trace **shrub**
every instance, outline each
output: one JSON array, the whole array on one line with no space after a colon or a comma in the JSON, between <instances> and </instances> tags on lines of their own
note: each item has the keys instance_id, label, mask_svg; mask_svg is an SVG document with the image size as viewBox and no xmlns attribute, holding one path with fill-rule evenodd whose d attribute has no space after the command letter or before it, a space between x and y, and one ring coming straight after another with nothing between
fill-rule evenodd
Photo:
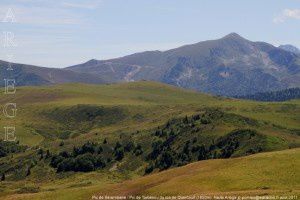
<instances>
[{"instance_id":1,"label":"shrub","mask_svg":"<svg viewBox=\"0 0 300 200\"><path fill-rule=\"evenodd\" d=\"M5 181L5 174L3 173L1 177L1 181Z\"/></svg>"},{"instance_id":2,"label":"shrub","mask_svg":"<svg viewBox=\"0 0 300 200\"><path fill-rule=\"evenodd\" d=\"M124 157L124 150L122 149L117 149L114 154L115 154L115 159L118 161L122 160Z\"/></svg>"},{"instance_id":3,"label":"shrub","mask_svg":"<svg viewBox=\"0 0 300 200\"><path fill-rule=\"evenodd\" d=\"M64 157L63 157L59 155L54 155L51 160L50 165L55 168L59 165L58 164L64 160Z\"/></svg>"},{"instance_id":4,"label":"shrub","mask_svg":"<svg viewBox=\"0 0 300 200\"><path fill-rule=\"evenodd\" d=\"M124 149L127 153L128 152L132 151L135 147L135 146L134 142L130 141L125 145Z\"/></svg>"},{"instance_id":5,"label":"shrub","mask_svg":"<svg viewBox=\"0 0 300 200\"><path fill-rule=\"evenodd\" d=\"M145 170L145 174L147 174L151 173L154 169L154 167L152 163L148 165Z\"/></svg>"},{"instance_id":6,"label":"shrub","mask_svg":"<svg viewBox=\"0 0 300 200\"><path fill-rule=\"evenodd\" d=\"M73 158L68 158L66 159L65 159L57 165L57 172L68 171L74 171L75 167L75 159Z\"/></svg>"},{"instance_id":7,"label":"shrub","mask_svg":"<svg viewBox=\"0 0 300 200\"><path fill-rule=\"evenodd\" d=\"M80 171L84 172L93 171L95 168L94 163L96 163L96 162L93 155L89 153L81 155L80 154L77 158L76 156L75 162L75 166L74 171Z\"/></svg>"}]
</instances>

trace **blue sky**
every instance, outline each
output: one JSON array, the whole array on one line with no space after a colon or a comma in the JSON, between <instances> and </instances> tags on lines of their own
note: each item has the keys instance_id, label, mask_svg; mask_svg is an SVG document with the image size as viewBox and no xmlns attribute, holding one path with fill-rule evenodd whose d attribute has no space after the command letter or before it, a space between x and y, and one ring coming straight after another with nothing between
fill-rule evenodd
<instances>
[{"instance_id":1,"label":"blue sky","mask_svg":"<svg viewBox=\"0 0 300 200\"><path fill-rule=\"evenodd\" d=\"M64 67L84 62L92 58L101 59L115 58L137 52L148 50L164 50L205 40L219 38L231 32L236 32L248 39L255 41L266 41L274 45L285 44L290 44L300 47L300 0L188 0L52 0L0 0L0 32L13 32L18 46L8 48L0 47L0 60L9 60L7 55L13 55L11 61L16 62L51 67ZM3 23L2 21L10 8L14 12L16 23ZM0 35L0 41L3 42L4 35Z\"/></svg>"}]
</instances>

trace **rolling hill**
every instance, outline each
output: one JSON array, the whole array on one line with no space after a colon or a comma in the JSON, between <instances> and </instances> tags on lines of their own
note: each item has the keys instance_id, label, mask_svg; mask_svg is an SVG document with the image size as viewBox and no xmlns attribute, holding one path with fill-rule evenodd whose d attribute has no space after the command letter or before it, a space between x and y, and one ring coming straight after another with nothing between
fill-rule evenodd
<instances>
[{"instance_id":1,"label":"rolling hill","mask_svg":"<svg viewBox=\"0 0 300 200\"><path fill-rule=\"evenodd\" d=\"M34 200L39 199L48 200L57 199L66 200L70 199L79 200L83 200L105 196L111 197L132 196L139 196L150 197L157 199L161 196L175 196L183 198L193 198L194 195L210 198L214 196L229 196L260 197L277 195L282 197L287 196L295 196L299 195L300 186L298 172L300 149L294 149L282 151L257 154L245 157L230 159L222 159L202 161L196 162L188 165L147 176L124 181L124 177L112 172L105 172L115 179L111 180L107 179L104 174L99 173L81 174L76 177L72 176L43 186L42 191L22 193L1 197L5 200Z\"/></svg>"},{"instance_id":2,"label":"rolling hill","mask_svg":"<svg viewBox=\"0 0 300 200\"><path fill-rule=\"evenodd\" d=\"M299 149L295 149L277 152L263 153L240 158L202 161L193 163L186 166L169 170L148 176L128 181L124 183L106 187L99 189L102 191L97 194L108 195L130 195L173 196L179 195L180 196L206 195L208 196L225 194L230 195L239 195L244 196L253 195L286 195L299 194L300 185L297 166L300 165L299 161L300 155Z\"/></svg>"},{"instance_id":3,"label":"rolling hill","mask_svg":"<svg viewBox=\"0 0 300 200\"><path fill-rule=\"evenodd\" d=\"M165 51L148 51L114 59L104 60L91 60L85 63L69 67L67 69L78 72L87 72L95 74L109 82L118 82L144 80L151 80L166 83L185 88L193 89L208 93L227 96L239 96L251 94L259 92L271 91L300 86L300 56L296 54L263 42L253 42L246 39L235 33L232 33L220 39L201 42Z\"/></svg>"},{"instance_id":4,"label":"rolling hill","mask_svg":"<svg viewBox=\"0 0 300 200\"><path fill-rule=\"evenodd\" d=\"M129 83L98 85L80 84L71 83L58 85L34 87L19 87L15 96L0 95L1 106L10 100L18 104L18 116L13 119L8 119L3 116L0 117L0 126L14 122L16 129L17 142L12 143L0 142L0 173L4 179L0 183L0 199L86 199L95 194L156 194L177 194L174 190L181 184L185 185L183 194L192 194L192 191L213 193L226 192L240 192L244 194L280 193L282 191L287 194L297 194L299 183L293 174L298 172L297 163L293 162L299 155L300 140L299 136L300 104L299 100L280 102L259 102L218 97L155 82L142 81ZM190 182L185 182L184 177L194 177ZM209 174L215 175L214 181L209 181ZM272 171L276 171L276 182ZM227 178L234 181L229 184ZM261 152L280 151L271 153ZM254 169L256 165L260 170Z\"/></svg>"}]
</instances>

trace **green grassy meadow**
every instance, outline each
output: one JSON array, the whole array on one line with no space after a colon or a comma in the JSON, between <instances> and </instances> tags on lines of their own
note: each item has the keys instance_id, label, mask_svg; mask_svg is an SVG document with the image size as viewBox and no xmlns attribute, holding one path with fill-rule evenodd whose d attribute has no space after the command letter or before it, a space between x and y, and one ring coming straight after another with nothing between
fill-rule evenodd
<instances>
[{"instance_id":1,"label":"green grassy meadow","mask_svg":"<svg viewBox=\"0 0 300 200\"><path fill-rule=\"evenodd\" d=\"M16 125L16 135L19 145L27 145L27 151L11 154L5 157L0 157L0 173L5 173L5 180L0 182L0 199L90 199L92 195L104 194L113 195L174 195L234 193L243 194L299 194L300 106L300 100L281 102L259 102L217 97L154 82L143 81L128 83L102 85L70 84L36 87L18 87L15 95L0 95L0 105L10 102L17 103L17 118L8 119L1 115L0 126ZM142 147L141 155L126 151L122 160L107 162L106 167L90 172L75 172L71 171L59 173L49 165L51 159L39 158L37 153L39 149L49 150L53 155L63 151L71 152L73 148L90 141L102 144L104 140L108 140L101 155L107 160L110 156L109 152L119 140L123 144L131 140ZM166 170L155 169L146 176L144 172L150 161L146 156L151 153L153 143L157 141L168 142L172 136L176 138L169 147L176 155L181 153L185 144L190 141L193 146L217 144L239 140L239 143L228 159L216 158L198 161L193 152L188 161L177 166L173 165ZM255 133L252 140L238 137L231 139L228 135L236 130L251 130ZM196 115L209 118L209 122L193 120ZM208 153L221 154L222 146L212 150ZM156 131L165 131L168 136L155 136ZM30 176L25 170L30 166ZM214 117L215 112L220 114L220 117ZM170 135L172 131L176 134ZM187 123L182 122L187 119Z\"/></svg>"}]
</instances>

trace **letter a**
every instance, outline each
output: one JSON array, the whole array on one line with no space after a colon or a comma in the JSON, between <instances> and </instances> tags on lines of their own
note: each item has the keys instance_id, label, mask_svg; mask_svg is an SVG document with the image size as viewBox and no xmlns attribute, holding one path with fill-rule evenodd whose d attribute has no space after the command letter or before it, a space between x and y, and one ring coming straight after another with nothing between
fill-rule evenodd
<instances>
[{"instance_id":1,"label":"letter a","mask_svg":"<svg viewBox=\"0 0 300 200\"><path fill-rule=\"evenodd\" d=\"M6 14L6 15L2 21L2 22L7 23L9 22L12 23L16 22L14 14L12 9L10 8L9 8Z\"/></svg>"}]
</instances>

